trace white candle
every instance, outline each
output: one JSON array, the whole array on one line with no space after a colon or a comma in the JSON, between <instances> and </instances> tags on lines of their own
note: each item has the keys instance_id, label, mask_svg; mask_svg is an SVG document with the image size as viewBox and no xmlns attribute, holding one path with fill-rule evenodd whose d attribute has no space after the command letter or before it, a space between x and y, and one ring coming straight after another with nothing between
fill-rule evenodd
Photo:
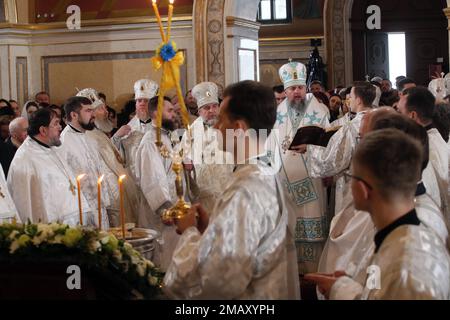
<instances>
[{"instance_id":1,"label":"white candle","mask_svg":"<svg viewBox=\"0 0 450 320\"><path fill-rule=\"evenodd\" d=\"M120 199L120 214L122 229L122 233L124 240L125 238L125 215L124 210L123 191L123 181L126 177L126 175L121 175L123 176L120 176L118 181L119 185Z\"/></svg>"},{"instance_id":2,"label":"white candle","mask_svg":"<svg viewBox=\"0 0 450 320\"><path fill-rule=\"evenodd\" d=\"M104 175L102 175L98 180L98 226L99 230L102 230L102 214L101 207L101 184L104 177Z\"/></svg>"}]
</instances>

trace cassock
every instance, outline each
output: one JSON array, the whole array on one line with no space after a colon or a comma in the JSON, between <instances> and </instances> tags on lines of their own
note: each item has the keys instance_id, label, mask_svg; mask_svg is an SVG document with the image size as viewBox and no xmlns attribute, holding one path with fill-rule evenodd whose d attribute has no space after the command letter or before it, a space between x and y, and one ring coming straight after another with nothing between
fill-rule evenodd
<instances>
[{"instance_id":1,"label":"cassock","mask_svg":"<svg viewBox=\"0 0 450 320\"><path fill-rule=\"evenodd\" d=\"M36 223L40 222L44 223L59 222L68 224L72 226L79 224L79 209L75 175L65 161L59 156L54 147L49 147L29 137L28 137L18 150L12 162L7 180L8 184L8 188L16 206L21 220L24 222L30 221ZM82 192L82 208L85 215L91 215L91 209Z\"/></svg>"},{"instance_id":2,"label":"cassock","mask_svg":"<svg viewBox=\"0 0 450 320\"><path fill-rule=\"evenodd\" d=\"M450 211L448 207L448 202L447 197L448 193L449 165L449 151L446 143L443 139L438 130L433 128L427 130L428 134L429 142L429 160L432 167L434 171L437 181L440 193L441 201L441 207L447 222L450 222Z\"/></svg>"},{"instance_id":3,"label":"cassock","mask_svg":"<svg viewBox=\"0 0 450 320\"><path fill-rule=\"evenodd\" d=\"M173 251L179 238L175 231L175 227L162 224L160 215L164 209L168 209L176 203L177 199L175 184L175 180L176 176L172 169L172 159L163 157L160 153L159 149L156 145L156 127L152 126L151 130L145 134L137 151L136 160L136 171L138 183L145 197L142 201L138 219L138 224L143 227L155 229L161 233L160 246L154 253L160 256L156 259L155 263L159 263L162 270L166 270L171 259ZM162 142L171 153L173 150L172 143L170 139L168 131L161 129L161 138Z\"/></svg>"},{"instance_id":4,"label":"cassock","mask_svg":"<svg viewBox=\"0 0 450 320\"><path fill-rule=\"evenodd\" d=\"M12 222L13 219L20 221L14 202L9 192L6 181L2 166L0 164L0 224L7 222Z\"/></svg>"},{"instance_id":5,"label":"cassock","mask_svg":"<svg viewBox=\"0 0 450 320\"><path fill-rule=\"evenodd\" d=\"M375 253L368 264L373 270L369 277L366 273L364 285L347 276L340 277L332 287L329 299L338 300L348 299L403 300L414 300L435 299L446 300L450 299L450 258L444 244L437 234L427 226L412 216L416 212L413 211L400 219L404 222L389 232L385 229L383 234L377 233L375 240Z\"/></svg>"},{"instance_id":6,"label":"cassock","mask_svg":"<svg viewBox=\"0 0 450 320\"><path fill-rule=\"evenodd\" d=\"M232 174L234 167L232 157L230 153L226 153L219 149L216 130L204 124L203 120L200 116L194 122L191 127L191 133L192 139L190 159L195 166L198 190L199 194L197 199L203 206L208 213L212 212L216 200L220 197ZM188 135L185 134L182 139L185 144Z\"/></svg>"},{"instance_id":7,"label":"cassock","mask_svg":"<svg viewBox=\"0 0 450 320\"><path fill-rule=\"evenodd\" d=\"M283 191L290 218L290 224L295 225L295 236L300 273L316 272L322 249L327 236L326 197L321 179L312 178L309 172L310 160L307 155L298 154L292 151L285 150L292 141L299 127L314 125L325 127L329 127L329 112L327 107L319 102L311 93L306 95L306 110L302 113L288 107L287 99L279 105L277 113L277 120L268 141L267 149L275 167L281 167L279 174L280 180L283 186Z\"/></svg>"},{"instance_id":8,"label":"cassock","mask_svg":"<svg viewBox=\"0 0 450 320\"><path fill-rule=\"evenodd\" d=\"M318 272L323 273L332 273L335 271L344 271L348 274L354 276L356 265L367 265L367 259L370 259L373 253L373 237L375 233L375 229L369 213L355 209L353 202L349 202L332 220L330 227L330 234L322 253L319 265Z\"/></svg>"},{"instance_id":9,"label":"cassock","mask_svg":"<svg viewBox=\"0 0 450 320\"><path fill-rule=\"evenodd\" d=\"M208 226L202 236L194 226L189 228L183 233L175 251L172 262L165 276L164 282L167 295L172 298L185 299L299 299L298 271L296 265L295 247L293 241L293 228L288 227L288 215L276 176L266 163L258 160L258 163L237 166L230 183L225 189L221 199L217 202Z\"/></svg>"},{"instance_id":10,"label":"cassock","mask_svg":"<svg viewBox=\"0 0 450 320\"><path fill-rule=\"evenodd\" d=\"M18 148L13 144L11 137L10 137L4 142L0 141L0 163L2 166L5 177L9 176L8 175L10 165Z\"/></svg>"},{"instance_id":11,"label":"cassock","mask_svg":"<svg viewBox=\"0 0 450 320\"><path fill-rule=\"evenodd\" d=\"M357 141L362 120L367 111L363 111L356 114L355 118L349 122L346 122L331 138L327 147L308 145L307 149L310 159L310 173L312 177L317 178L336 177L336 195L335 212L340 212L352 196L351 191L351 180L347 180L343 174L349 170L353 154L357 145Z\"/></svg>"},{"instance_id":12,"label":"cassock","mask_svg":"<svg viewBox=\"0 0 450 320\"><path fill-rule=\"evenodd\" d=\"M124 162L119 152L109 138L101 130L95 129L91 131L86 131L86 134L89 140L95 142L95 148L99 153L106 166L104 181L107 185L110 195L111 204L107 209L110 220L110 226L117 227L121 224L120 217L120 194L118 182L119 177L126 174L127 178L123 182L123 192L125 217L126 221L136 223L137 221L139 198L141 192L135 183L135 180L129 171L124 168Z\"/></svg>"},{"instance_id":13,"label":"cassock","mask_svg":"<svg viewBox=\"0 0 450 320\"><path fill-rule=\"evenodd\" d=\"M90 207L95 209L95 213L88 214L85 224L94 226L98 226L98 217L96 212L98 211L98 178L106 173L108 169L102 160L99 153L95 148L94 142L90 140L86 134L77 130L68 124L61 134L61 139L62 145L56 149L60 155L76 175L87 174L81 181L81 188L86 197ZM109 229L109 223L106 208L110 206L110 194L107 183L102 183L101 187L102 194L101 205L103 230Z\"/></svg>"}]
</instances>

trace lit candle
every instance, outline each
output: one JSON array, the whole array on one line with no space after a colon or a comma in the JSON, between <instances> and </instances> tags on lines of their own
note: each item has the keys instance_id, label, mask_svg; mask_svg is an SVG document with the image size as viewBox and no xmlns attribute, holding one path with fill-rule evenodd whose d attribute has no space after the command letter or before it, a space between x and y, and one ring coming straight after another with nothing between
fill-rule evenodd
<instances>
[{"instance_id":1,"label":"lit candle","mask_svg":"<svg viewBox=\"0 0 450 320\"><path fill-rule=\"evenodd\" d=\"M82 179L87 175L85 174L81 174L76 178L77 184L78 196L79 214L79 220L81 227L83 224L83 215L81 197L81 179Z\"/></svg>"},{"instance_id":2,"label":"lit candle","mask_svg":"<svg viewBox=\"0 0 450 320\"><path fill-rule=\"evenodd\" d=\"M123 191L123 181L126 177L126 175L121 175L123 176L120 176L118 181L119 185L120 201L120 214L122 230L122 234L124 239L125 239L125 215L124 210Z\"/></svg>"},{"instance_id":3,"label":"lit candle","mask_svg":"<svg viewBox=\"0 0 450 320\"><path fill-rule=\"evenodd\" d=\"M170 39L171 27L173 13L174 5L173 7L174 0L169 0L168 15L168 20L167 37L167 43Z\"/></svg>"},{"instance_id":4,"label":"lit candle","mask_svg":"<svg viewBox=\"0 0 450 320\"><path fill-rule=\"evenodd\" d=\"M161 19L159 12L158 5L157 7L156 0L152 0L152 3L154 11L156 16L160 31L162 40L164 42L166 42Z\"/></svg>"},{"instance_id":5,"label":"lit candle","mask_svg":"<svg viewBox=\"0 0 450 320\"><path fill-rule=\"evenodd\" d=\"M101 203L101 184L104 177L104 175L102 175L98 180L98 226L99 230L102 230L102 220Z\"/></svg>"}]
</instances>

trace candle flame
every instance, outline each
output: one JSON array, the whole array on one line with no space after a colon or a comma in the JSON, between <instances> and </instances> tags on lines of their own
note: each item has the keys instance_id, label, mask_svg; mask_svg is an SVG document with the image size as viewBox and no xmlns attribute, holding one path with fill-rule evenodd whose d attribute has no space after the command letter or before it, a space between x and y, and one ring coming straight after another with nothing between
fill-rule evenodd
<instances>
[{"instance_id":1,"label":"candle flame","mask_svg":"<svg viewBox=\"0 0 450 320\"><path fill-rule=\"evenodd\" d=\"M104 177L104 176L103 174L100 178L99 176L98 182L99 184L103 181Z\"/></svg>"},{"instance_id":2,"label":"candle flame","mask_svg":"<svg viewBox=\"0 0 450 320\"><path fill-rule=\"evenodd\" d=\"M156 4L156 0L152 0L152 3L155 4Z\"/></svg>"},{"instance_id":3,"label":"candle flame","mask_svg":"<svg viewBox=\"0 0 450 320\"><path fill-rule=\"evenodd\" d=\"M122 182L126 177L126 175L123 175L119 177L119 182Z\"/></svg>"},{"instance_id":4,"label":"candle flame","mask_svg":"<svg viewBox=\"0 0 450 320\"><path fill-rule=\"evenodd\" d=\"M81 181L86 175L87 174L83 174L79 175L76 179L78 180L76 181Z\"/></svg>"},{"instance_id":5,"label":"candle flame","mask_svg":"<svg viewBox=\"0 0 450 320\"><path fill-rule=\"evenodd\" d=\"M173 5L174 4L174 0L169 0L170 4Z\"/></svg>"}]
</instances>

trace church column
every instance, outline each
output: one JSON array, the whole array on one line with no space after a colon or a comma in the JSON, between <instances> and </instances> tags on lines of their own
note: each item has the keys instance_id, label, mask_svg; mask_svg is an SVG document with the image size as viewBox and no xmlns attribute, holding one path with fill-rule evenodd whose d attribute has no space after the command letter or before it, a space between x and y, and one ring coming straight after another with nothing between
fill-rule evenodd
<instances>
[{"instance_id":1,"label":"church column","mask_svg":"<svg viewBox=\"0 0 450 320\"><path fill-rule=\"evenodd\" d=\"M259 0L236 0L232 1L218 0L196 0L194 3L194 28L196 51L196 82L209 81L215 82L219 87L221 91L229 84L239 80L239 51L241 55L240 61L250 61L254 58L256 79L258 79L259 66L258 53L258 36L259 24L255 22ZM250 74L250 67L249 69L247 73ZM245 71L241 69L241 73Z\"/></svg>"},{"instance_id":2,"label":"church column","mask_svg":"<svg viewBox=\"0 0 450 320\"><path fill-rule=\"evenodd\" d=\"M196 60L196 82L209 81L215 82L222 91L225 86L225 71L224 38L224 12L225 0L196 0L194 4L194 25Z\"/></svg>"},{"instance_id":3,"label":"church column","mask_svg":"<svg viewBox=\"0 0 450 320\"><path fill-rule=\"evenodd\" d=\"M328 84L330 88L332 88L338 85L347 85L353 81L352 58L352 47L351 40L350 19L353 0L327 0L325 3L325 12L324 16L325 20L325 38L327 55L328 75Z\"/></svg>"},{"instance_id":4,"label":"church column","mask_svg":"<svg viewBox=\"0 0 450 320\"><path fill-rule=\"evenodd\" d=\"M449 40L450 38L450 0L448 0L447 3L448 7L444 9L443 10L447 18L448 22L448 26ZM450 40L449 42L449 57L450 55Z\"/></svg>"},{"instance_id":5,"label":"church column","mask_svg":"<svg viewBox=\"0 0 450 320\"><path fill-rule=\"evenodd\" d=\"M11 95L10 70L11 68L10 61L10 48L6 41L1 41L0 48L0 97L10 99ZM0 26L4 27L0 28L0 37L3 37L2 34L6 33L4 28L8 27L12 24L17 23L17 14L14 0L2 0L0 3Z\"/></svg>"},{"instance_id":6,"label":"church column","mask_svg":"<svg viewBox=\"0 0 450 320\"><path fill-rule=\"evenodd\" d=\"M259 80L259 40L258 42L260 24L253 21L232 16L226 16L226 22L227 28L225 48L226 64L226 83L232 83L244 80Z\"/></svg>"}]
</instances>

